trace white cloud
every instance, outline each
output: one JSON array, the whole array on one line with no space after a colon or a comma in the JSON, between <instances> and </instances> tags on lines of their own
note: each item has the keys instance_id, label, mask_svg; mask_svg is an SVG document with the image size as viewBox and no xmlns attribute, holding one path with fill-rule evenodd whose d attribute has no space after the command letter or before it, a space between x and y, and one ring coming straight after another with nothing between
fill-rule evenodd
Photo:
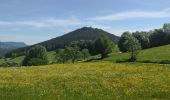
<instances>
[{"instance_id":1,"label":"white cloud","mask_svg":"<svg viewBox=\"0 0 170 100\"><path fill-rule=\"evenodd\" d=\"M66 19L61 19L49 18L51 19L38 20L34 20L18 21L0 21L0 27L8 27L6 28L11 27L28 27L39 28L50 27L57 26L61 27L59 26L64 27L73 25L77 25L81 24L78 19L74 18Z\"/></svg>"},{"instance_id":2,"label":"white cloud","mask_svg":"<svg viewBox=\"0 0 170 100\"><path fill-rule=\"evenodd\" d=\"M129 28L129 29L123 28L123 29L122 28L120 29L120 28L109 28L109 29L105 29L103 28L105 30L115 35L117 35L117 36L121 36L122 33L124 32L129 31L129 32L136 32L136 31L150 31L150 30L153 30L154 28ZM155 29L156 29L156 28Z\"/></svg>"},{"instance_id":3,"label":"white cloud","mask_svg":"<svg viewBox=\"0 0 170 100\"><path fill-rule=\"evenodd\" d=\"M133 11L129 11L117 13L104 16L100 16L92 18L87 19L89 20L100 21L112 21L123 20L130 19L145 18L165 18L170 17L170 8L165 9L160 11L143 11L139 10Z\"/></svg>"},{"instance_id":4,"label":"white cloud","mask_svg":"<svg viewBox=\"0 0 170 100\"><path fill-rule=\"evenodd\" d=\"M127 31L131 32L142 31L150 31L154 29L158 29L162 26L156 26L142 27L130 27L116 28L112 26L102 25L94 23L93 23L92 27L102 29L108 32L118 36L121 36L122 33Z\"/></svg>"}]
</instances>

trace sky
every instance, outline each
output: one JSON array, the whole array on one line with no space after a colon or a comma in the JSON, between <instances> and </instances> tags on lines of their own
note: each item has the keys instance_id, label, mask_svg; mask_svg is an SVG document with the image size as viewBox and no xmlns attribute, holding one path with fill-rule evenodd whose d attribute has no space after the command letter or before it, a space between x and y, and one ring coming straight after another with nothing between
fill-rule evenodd
<instances>
[{"instance_id":1,"label":"sky","mask_svg":"<svg viewBox=\"0 0 170 100\"><path fill-rule=\"evenodd\" d=\"M113 34L120 36L123 32L128 31L132 32L137 31L147 31L162 27L164 23L170 23L170 0L0 0L0 41L24 42L29 45L30 45L63 35L64 34L77 29L85 26L88 27L100 28Z\"/></svg>"}]
</instances>

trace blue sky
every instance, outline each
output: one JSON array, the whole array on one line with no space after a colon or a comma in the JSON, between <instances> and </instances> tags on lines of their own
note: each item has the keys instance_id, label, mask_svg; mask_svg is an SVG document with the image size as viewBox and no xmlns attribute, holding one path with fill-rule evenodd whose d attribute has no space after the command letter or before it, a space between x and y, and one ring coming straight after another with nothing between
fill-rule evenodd
<instances>
[{"instance_id":1,"label":"blue sky","mask_svg":"<svg viewBox=\"0 0 170 100\"><path fill-rule=\"evenodd\" d=\"M0 41L7 41L24 42L30 45L36 43L50 39L59 36L76 29L85 26L91 26L97 28L101 28L111 33L119 36L125 31L131 31L131 32L139 30L140 31L146 31L151 30L157 28L161 28L164 23L170 22L170 0L0 0Z\"/></svg>"}]
</instances>

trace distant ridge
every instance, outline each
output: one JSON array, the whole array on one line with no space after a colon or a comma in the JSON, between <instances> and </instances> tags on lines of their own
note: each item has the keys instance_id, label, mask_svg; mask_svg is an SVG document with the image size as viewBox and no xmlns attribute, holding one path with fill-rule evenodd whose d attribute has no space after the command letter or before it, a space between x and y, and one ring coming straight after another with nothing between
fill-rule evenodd
<instances>
[{"instance_id":1,"label":"distant ridge","mask_svg":"<svg viewBox=\"0 0 170 100\"><path fill-rule=\"evenodd\" d=\"M0 42L0 57L3 57L6 53L10 51L18 48L24 47L28 46L24 43L22 42Z\"/></svg>"},{"instance_id":2,"label":"distant ridge","mask_svg":"<svg viewBox=\"0 0 170 100\"><path fill-rule=\"evenodd\" d=\"M58 48L62 48L69 44L69 43L73 41L86 40L94 40L102 34L105 34L110 37L113 41L114 42L118 42L119 38L120 37L116 36L115 35L105 31L101 29L89 27L84 27L76 30L63 35L49 40L39 43L37 44L42 45L46 47L48 51L52 51L58 49ZM7 52L7 56L11 56L12 53L15 53L21 55L27 51L31 46L28 47L20 48L12 51L8 53ZM37 45L36 43L35 45Z\"/></svg>"}]
</instances>

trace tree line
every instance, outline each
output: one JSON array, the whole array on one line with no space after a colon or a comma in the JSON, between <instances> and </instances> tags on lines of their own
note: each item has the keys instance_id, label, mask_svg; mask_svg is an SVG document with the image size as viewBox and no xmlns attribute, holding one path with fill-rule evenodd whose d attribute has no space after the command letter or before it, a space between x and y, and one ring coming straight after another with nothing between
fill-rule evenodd
<instances>
[{"instance_id":1,"label":"tree line","mask_svg":"<svg viewBox=\"0 0 170 100\"><path fill-rule=\"evenodd\" d=\"M137 55L139 54L140 49L144 49L160 46L170 44L170 24L164 24L163 28L159 29L156 29L152 31L147 32L141 31L143 32L136 31L138 32L129 33L131 32L125 32L122 34L120 39L118 43L118 46L121 52L131 52L131 59L129 60L134 61L137 59Z\"/></svg>"},{"instance_id":2,"label":"tree line","mask_svg":"<svg viewBox=\"0 0 170 100\"><path fill-rule=\"evenodd\" d=\"M65 63L69 61L72 61L70 62L74 63L79 60L83 61L87 61L90 56L93 55L101 55L101 59L103 59L108 56L109 53L111 53L115 45L110 38L106 35L103 34L93 41L89 40L74 41L72 42L64 48L56 50L56 62L59 63ZM47 55L47 51L45 47L43 46L37 45L33 47L27 52L25 59L23 61L23 65L25 66L29 66L44 65L49 63Z\"/></svg>"},{"instance_id":3,"label":"tree line","mask_svg":"<svg viewBox=\"0 0 170 100\"><path fill-rule=\"evenodd\" d=\"M145 49L159 46L170 44L170 24L164 24L163 28L159 29L156 29L152 31L147 32L141 31L143 32L136 31L138 32L129 33L131 32L124 32L121 37L118 44L119 46L120 51L125 52L129 51L127 49L126 42L130 39L128 38L135 37L137 39L141 46L141 49Z\"/></svg>"}]
</instances>

